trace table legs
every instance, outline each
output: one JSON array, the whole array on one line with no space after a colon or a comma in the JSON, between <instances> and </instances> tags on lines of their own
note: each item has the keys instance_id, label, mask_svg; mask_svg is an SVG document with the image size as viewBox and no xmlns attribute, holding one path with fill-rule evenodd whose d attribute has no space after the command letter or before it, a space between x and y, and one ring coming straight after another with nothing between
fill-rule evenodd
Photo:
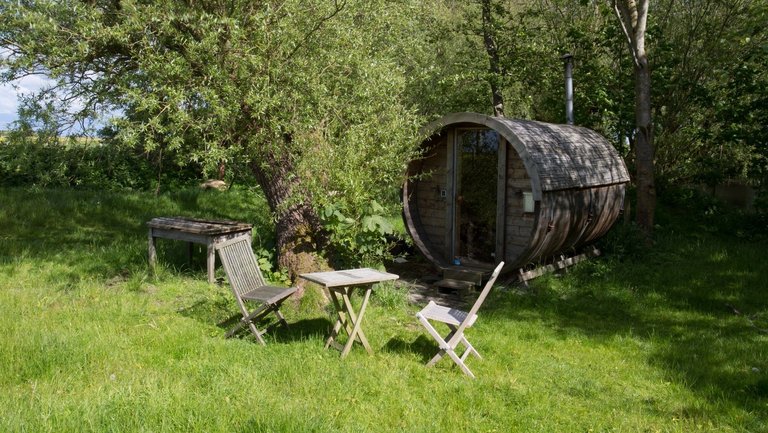
<instances>
[{"instance_id":1,"label":"table legs","mask_svg":"<svg viewBox=\"0 0 768 433\"><path fill-rule=\"evenodd\" d=\"M194 248L193 243L204 244L207 246L206 268L209 283L215 283L215 264L216 260L215 243L239 236L247 236L250 244L251 238L250 234L240 234L214 237L202 235L194 236L176 233L156 232L150 227L148 234L148 259L150 267L154 270L157 260L156 238L161 237L174 240L184 240L188 242L187 249L188 260L191 264Z\"/></svg>"},{"instance_id":2,"label":"table legs","mask_svg":"<svg viewBox=\"0 0 768 433\"><path fill-rule=\"evenodd\" d=\"M207 246L207 268L208 282L211 284L215 283L215 260L216 254L213 240L209 240Z\"/></svg>"},{"instance_id":3,"label":"table legs","mask_svg":"<svg viewBox=\"0 0 768 433\"><path fill-rule=\"evenodd\" d=\"M149 229L148 240L148 259L150 267L154 270L157 258L155 239L153 235L152 229Z\"/></svg>"},{"instance_id":4,"label":"table legs","mask_svg":"<svg viewBox=\"0 0 768 433\"><path fill-rule=\"evenodd\" d=\"M346 357L355 341L361 343L368 353L373 354L372 349L361 327L362 320L369 300L372 289L372 285L365 286L365 291L362 303L359 312L355 313L354 308L349 297L354 287L333 288L329 290L332 299L337 312L338 318L332 329L331 333L325 344L325 348L332 346L341 352L341 358ZM335 341L342 327L349 337L344 347Z\"/></svg>"}]
</instances>

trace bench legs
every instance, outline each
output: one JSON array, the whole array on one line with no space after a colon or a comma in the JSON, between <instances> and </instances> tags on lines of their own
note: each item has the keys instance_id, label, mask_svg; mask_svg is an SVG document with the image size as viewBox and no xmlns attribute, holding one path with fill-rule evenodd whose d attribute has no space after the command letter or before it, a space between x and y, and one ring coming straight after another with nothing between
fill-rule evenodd
<instances>
[{"instance_id":1,"label":"bench legs","mask_svg":"<svg viewBox=\"0 0 768 433\"><path fill-rule=\"evenodd\" d=\"M188 259L191 263L193 252L193 243L203 244L207 246L206 269L209 283L215 283L215 273L216 255L215 244L224 240L241 236L247 237L250 245L252 239L249 233L220 236L191 235L182 233L168 233L168 231L161 231L155 232L150 227L148 235L148 259L150 267L154 270L156 264L157 258L156 239L159 237L174 240L188 241Z\"/></svg>"},{"instance_id":2,"label":"bench legs","mask_svg":"<svg viewBox=\"0 0 768 433\"><path fill-rule=\"evenodd\" d=\"M207 266L208 282L211 284L215 283L215 250L213 241L209 240L207 247Z\"/></svg>"},{"instance_id":3,"label":"bench legs","mask_svg":"<svg viewBox=\"0 0 768 433\"><path fill-rule=\"evenodd\" d=\"M148 259L150 267L154 270L157 258L155 239L152 232L150 228L148 238Z\"/></svg>"}]
</instances>

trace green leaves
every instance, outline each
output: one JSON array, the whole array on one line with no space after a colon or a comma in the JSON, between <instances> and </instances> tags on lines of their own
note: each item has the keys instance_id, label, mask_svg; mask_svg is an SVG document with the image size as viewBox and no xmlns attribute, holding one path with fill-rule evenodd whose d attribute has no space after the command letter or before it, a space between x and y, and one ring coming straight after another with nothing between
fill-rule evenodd
<instances>
[{"instance_id":1,"label":"green leaves","mask_svg":"<svg viewBox=\"0 0 768 433\"><path fill-rule=\"evenodd\" d=\"M324 227L330 235L330 242L336 267L377 266L390 257L389 252L388 236L394 235L394 227L387 218L386 209L373 199L372 201L357 212L358 218L353 218L345 215L340 205L336 204L327 204L320 213Z\"/></svg>"},{"instance_id":2,"label":"green leaves","mask_svg":"<svg viewBox=\"0 0 768 433\"><path fill-rule=\"evenodd\" d=\"M385 218L385 210L379 203L374 200L372 200L368 209L363 215L362 222L363 231L371 233L377 233L382 236L390 235L393 233L394 229L393 225Z\"/></svg>"},{"instance_id":3,"label":"green leaves","mask_svg":"<svg viewBox=\"0 0 768 433\"><path fill-rule=\"evenodd\" d=\"M336 205L329 204L324 207L321 215L326 226L327 227L334 231L350 230L355 224L355 220L346 216L338 209Z\"/></svg>"},{"instance_id":4,"label":"green leaves","mask_svg":"<svg viewBox=\"0 0 768 433\"><path fill-rule=\"evenodd\" d=\"M752 2L737 0L730 2L664 2L659 7L666 12L656 14L651 48L654 56L653 74L658 166L666 181L673 183L700 182L715 184L729 178L750 179L753 183L765 180L768 173L766 142L768 136L762 126L768 118L768 111L764 89L768 86L768 57L761 47L768 39L763 30L767 5L765 1Z\"/></svg>"}]
</instances>

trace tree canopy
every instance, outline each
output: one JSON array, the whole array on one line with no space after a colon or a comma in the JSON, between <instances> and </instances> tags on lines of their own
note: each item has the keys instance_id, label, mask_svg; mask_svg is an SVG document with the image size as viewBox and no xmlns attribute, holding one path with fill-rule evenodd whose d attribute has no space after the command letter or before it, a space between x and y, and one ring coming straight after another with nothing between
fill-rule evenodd
<instances>
[{"instance_id":1,"label":"tree canopy","mask_svg":"<svg viewBox=\"0 0 768 433\"><path fill-rule=\"evenodd\" d=\"M82 106L77 115L86 117L104 107L119 107L126 114L115 121L118 143L182 152L188 159L212 168L235 161L246 164L257 178L276 217L284 265L297 269L299 264L289 262L302 243L318 241L320 229L316 205L329 193L350 208L375 198L376 194L397 184L413 148L419 123L417 114L401 101L406 82L403 68L394 60L411 19L411 6L382 1L352 2L149 1L12 1L2 3L2 42L8 52L6 78L41 72L53 77L65 98L77 98Z\"/></svg>"},{"instance_id":2,"label":"tree canopy","mask_svg":"<svg viewBox=\"0 0 768 433\"><path fill-rule=\"evenodd\" d=\"M281 264L296 271L315 262L303 254L333 242L356 244L348 239L334 239L334 225L382 234L386 227L371 223L379 213L393 212L405 165L415 154L419 127L428 119L453 111L493 112L502 100L505 116L564 123L561 55L574 54L575 122L603 132L635 166L638 131L634 113L635 78L632 56L611 0L526 0L364 0L305 1L179 0L160 2L144 0L0 0L0 39L3 81L31 74L44 74L54 79L56 92L40 92L44 107L69 113L73 120L89 118L100 112L116 112L110 144L174 156L174 164L198 164L209 176L221 169L246 167L264 191L276 221ZM766 181L768 148L765 124L768 119L768 37L765 30L768 8L767 0L689 0L649 2L645 45L652 86L650 97L655 174L660 185L737 178L759 185Z\"/></svg>"}]
</instances>

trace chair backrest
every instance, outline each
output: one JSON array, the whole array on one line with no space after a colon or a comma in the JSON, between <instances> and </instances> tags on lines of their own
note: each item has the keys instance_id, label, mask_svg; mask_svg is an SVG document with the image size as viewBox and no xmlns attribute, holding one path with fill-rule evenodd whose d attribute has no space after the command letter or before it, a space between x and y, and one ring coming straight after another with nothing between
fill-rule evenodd
<instances>
[{"instance_id":1,"label":"chair backrest","mask_svg":"<svg viewBox=\"0 0 768 433\"><path fill-rule=\"evenodd\" d=\"M254 289L266 285L253 253L248 237L240 237L214 245L218 253L230 284L235 295L239 298L244 294Z\"/></svg>"},{"instance_id":2,"label":"chair backrest","mask_svg":"<svg viewBox=\"0 0 768 433\"><path fill-rule=\"evenodd\" d=\"M473 320L473 318L477 313L479 309L488 295L503 267L505 263L501 261L494 270L479 296L471 308L466 317L459 326L454 336L456 338L460 338L464 330Z\"/></svg>"}]
</instances>

